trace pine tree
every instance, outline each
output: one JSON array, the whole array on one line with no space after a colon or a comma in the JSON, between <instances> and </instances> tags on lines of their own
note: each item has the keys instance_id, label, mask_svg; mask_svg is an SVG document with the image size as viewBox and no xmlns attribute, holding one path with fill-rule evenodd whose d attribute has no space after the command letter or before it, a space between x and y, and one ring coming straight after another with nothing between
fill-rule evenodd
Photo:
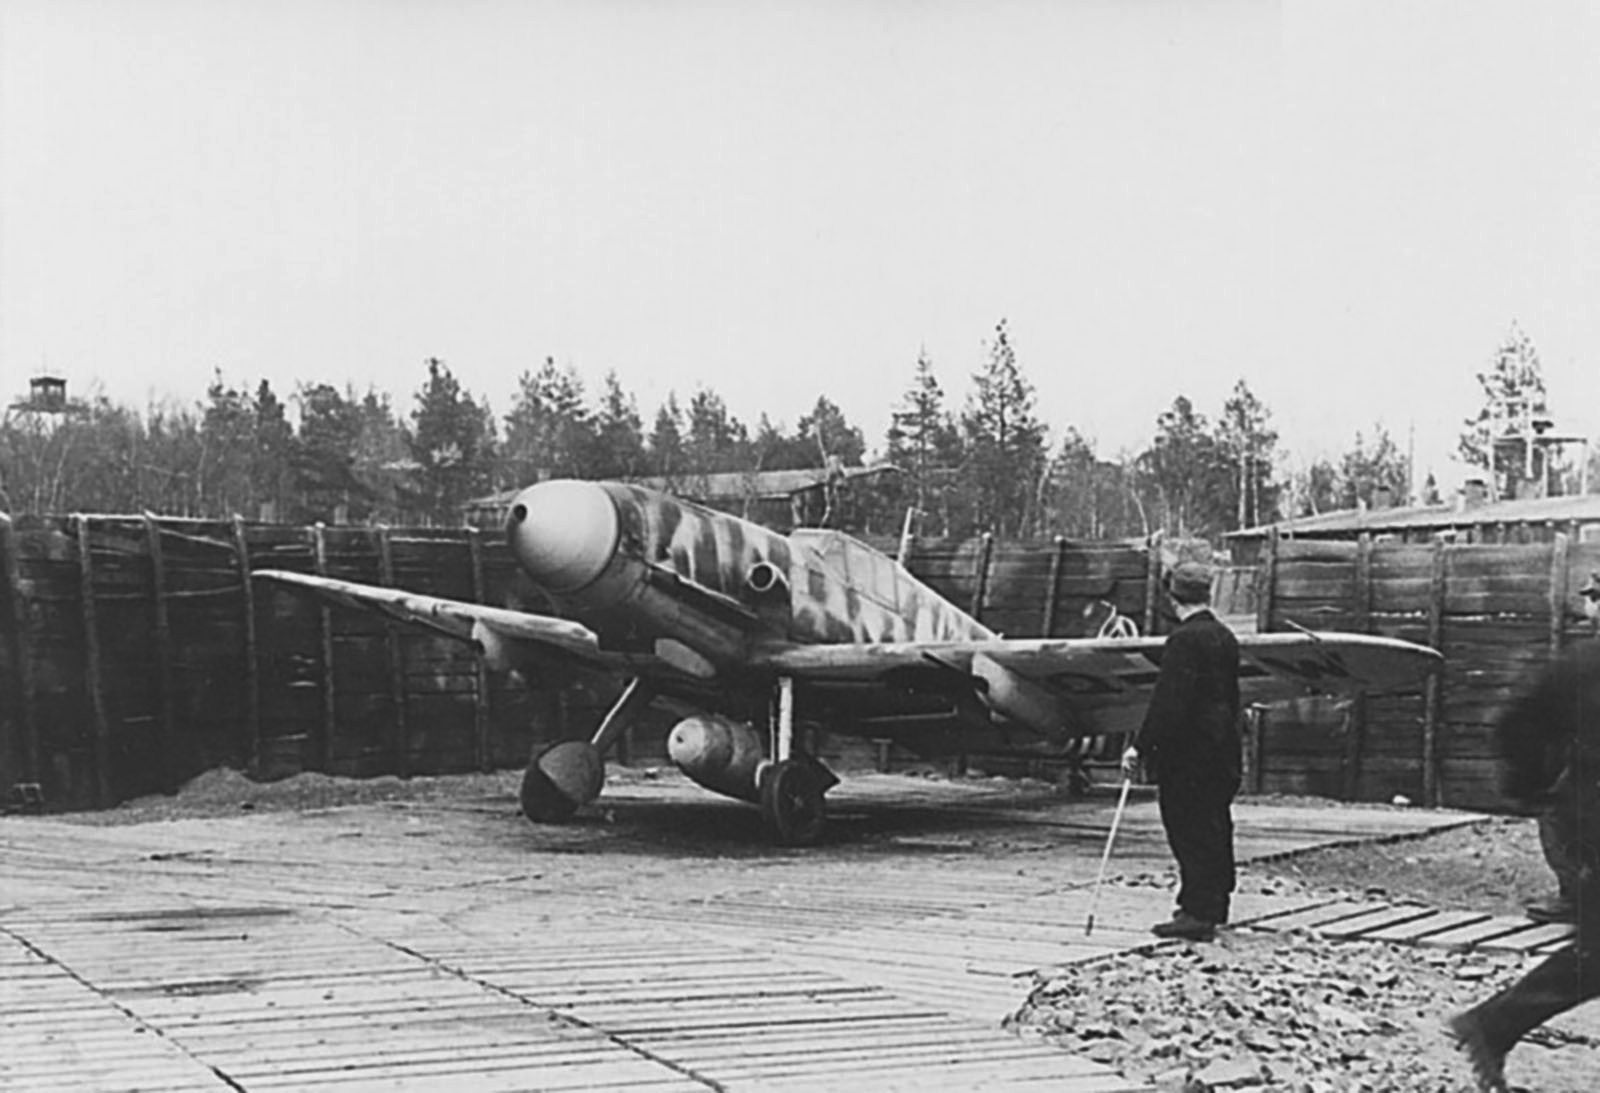
<instances>
[{"instance_id":1,"label":"pine tree","mask_svg":"<svg viewBox=\"0 0 1600 1093\"><path fill-rule=\"evenodd\" d=\"M250 461L253 511L247 514L253 518L277 520L286 519L291 502L293 475L292 468L293 430L287 418L286 408L265 378L258 383L251 407L254 439Z\"/></svg>"},{"instance_id":2,"label":"pine tree","mask_svg":"<svg viewBox=\"0 0 1600 1093\"><path fill-rule=\"evenodd\" d=\"M356 458L361 430L361 413L354 400L329 383L301 385L294 396L300 410L300 424L291 452L291 469L298 504L294 518L298 521L340 522L350 519L353 512L359 520L369 511L372 498L355 473Z\"/></svg>"},{"instance_id":3,"label":"pine tree","mask_svg":"<svg viewBox=\"0 0 1600 1093\"><path fill-rule=\"evenodd\" d=\"M799 439L812 447L817 454L817 466L823 466L834 460L843 466L860 466L865 453L865 441L862 432L848 421L840 408L825 396L819 396L811 412L798 420L796 430Z\"/></svg>"},{"instance_id":4,"label":"pine tree","mask_svg":"<svg viewBox=\"0 0 1600 1093\"><path fill-rule=\"evenodd\" d=\"M1020 537L1035 530L1036 495L1045 466L1044 428L1036 417L1034 389L1020 370L1005 321L1001 319L984 368L973 376L973 389L961 418L966 457L963 476L966 495L972 507L975 529L988 530L1001 537Z\"/></svg>"},{"instance_id":5,"label":"pine tree","mask_svg":"<svg viewBox=\"0 0 1600 1093\"><path fill-rule=\"evenodd\" d=\"M1476 416L1466 420L1458 445L1459 454L1465 463L1485 470L1495 497L1512 495L1516 482L1537 475L1537 453L1532 444L1533 422L1548 415L1547 396L1539 355L1530 340L1514 320L1506 337L1496 351L1487 370L1475 374L1484 399ZM1522 438L1521 444L1496 443L1512 436Z\"/></svg>"},{"instance_id":6,"label":"pine tree","mask_svg":"<svg viewBox=\"0 0 1600 1093\"><path fill-rule=\"evenodd\" d=\"M406 439L415 467L413 487L426 519L441 525L459 524L463 503L487 489L491 480L491 460L493 456L493 423L486 406L481 406L463 389L444 362L437 358L429 358L427 382L416 394L416 402Z\"/></svg>"},{"instance_id":7,"label":"pine tree","mask_svg":"<svg viewBox=\"0 0 1600 1093\"><path fill-rule=\"evenodd\" d=\"M1188 398L1180 395L1157 417L1157 432L1150 447L1137 458L1140 476L1155 494L1160 526L1167 535L1181 538L1213 536L1227 527L1233 516L1231 501L1232 461L1213 433L1204 415L1197 412Z\"/></svg>"},{"instance_id":8,"label":"pine tree","mask_svg":"<svg viewBox=\"0 0 1600 1093\"><path fill-rule=\"evenodd\" d=\"M558 368L553 359L548 357L537 373L522 372L516 401L505 419L506 432L504 454L509 478L521 485L549 477L601 477L592 473L591 465L595 454L595 424L587 407L583 383L573 367Z\"/></svg>"},{"instance_id":9,"label":"pine tree","mask_svg":"<svg viewBox=\"0 0 1600 1093\"><path fill-rule=\"evenodd\" d=\"M961 462L960 435L944 403L944 393L934 374L932 363L924 350L918 354L912 386L902 397L900 404L892 413L891 424L886 436L887 459L902 470L904 482L904 503L912 506L927 518L935 518L939 533L949 534L951 520L949 484L955 469Z\"/></svg>"},{"instance_id":10,"label":"pine tree","mask_svg":"<svg viewBox=\"0 0 1600 1093\"><path fill-rule=\"evenodd\" d=\"M1276 513L1278 488L1273 481L1273 456L1278 434L1270 427L1271 413L1242 379L1237 381L1229 398L1224 404L1222 417L1217 426L1218 440L1236 466L1230 489L1234 496L1235 528L1255 527Z\"/></svg>"},{"instance_id":11,"label":"pine tree","mask_svg":"<svg viewBox=\"0 0 1600 1093\"><path fill-rule=\"evenodd\" d=\"M670 392L657 412L648 444L648 465L652 474L665 480L669 489L687 472L683 428L683 415L675 394Z\"/></svg>"},{"instance_id":12,"label":"pine tree","mask_svg":"<svg viewBox=\"0 0 1600 1093\"><path fill-rule=\"evenodd\" d=\"M1355 435L1353 446L1343 456L1339 467L1338 480L1339 498L1344 508L1377 505L1380 494L1385 493L1392 499L1405 497L1410 474L1407 458L1381 423L1376 423L1369 437L1359 430Z\"/></svg>"},{"instance_id":13,"label":"pine tree","mask_svg":"<svg viewBox=\"0 0 1600 1093\"><path fill-rule=\"evenodd\" d=\"M632 478L642 475L646 469L646 456L641 419L634 396L624 391L616 374L613 370L606 375L599 410L593 421L595 444L590 470L593 476L599 478Z\"/></svg>"},{"instance_id":14,"label":"pine tree","mask_svg":"<svg viewBox=\"0 0 1600 1093\"><path fill-rule=\"evenodd\" d=\"M722 397L710 389L701 388L691 397L687 412L687 432L685 447L689 474L699 476L736 470L748 465L749 442L746 428L730 414Z\"/></svg>"}]
</instances>

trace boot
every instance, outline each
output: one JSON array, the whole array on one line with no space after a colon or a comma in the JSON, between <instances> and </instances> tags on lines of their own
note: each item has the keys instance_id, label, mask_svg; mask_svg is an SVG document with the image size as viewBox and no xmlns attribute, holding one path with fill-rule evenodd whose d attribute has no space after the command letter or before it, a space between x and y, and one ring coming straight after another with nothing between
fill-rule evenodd
<instances>
[{"instance_id":1,"label":"boot","mask_svg":"<svg viewBox=\"0 0 1600 1093\"><path fill-rule=\"evenodd\" d=\"M1577 906L1574 900L1563 893L1540 900L1533 901L1525 905L1524 910L1528 918L1538 923L1577 923Z\"/></svg>"},{"instance_id":2,"label":"boot","mask_svg":"<svg viewBox=\"0 0 1600 1093\"><path fill-rule=\"evenodd\" d=\"M1447 1030L1471 1065L1479 1093L1509 1093L1504 1073L1505 1054L1492 1046L1478 1020L1468 1011L1449 1019Z\"/></svg>"},{"instance_id":3,"label":"boot","mask_svg":"<svg viewBox=\"0 0 1600 1093\"><path fill-rule=\"evenodd\" d=\"M1183 910L1179 910L1170 921L1159 923L1151 928L1152 934L1165 939L1178 939L1194 941L1211 941L1215 935L1215 924L1199 918Z\"/></svg>"}]
</instances>

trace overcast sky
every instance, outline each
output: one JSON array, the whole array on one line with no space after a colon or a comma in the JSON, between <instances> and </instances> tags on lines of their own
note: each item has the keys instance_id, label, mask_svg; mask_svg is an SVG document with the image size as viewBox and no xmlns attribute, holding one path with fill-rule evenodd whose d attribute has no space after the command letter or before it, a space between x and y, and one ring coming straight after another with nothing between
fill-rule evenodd
<instances>
[{"instance_id":1,"label":"overcast sky","mask_svg":"<svg viewBox=\"0 0 1600 1093\"><path fill-rule=\"evenodd\" d=\"M13 399L42 368L121 400L199 399L215 368L236 384L321 380L387 389L405 413L433 355L503 415L520 373L551 357L578 370L594 393L610 369L639 397L647 423L666 394L710 386L751 426L762 412L790 426L825 393L877 444L925 349L956 409L1001 317L1055 435L1074 425L1110 456L1148 444L1156 415L1181 393L1211 416L1240 377L1271 407L1293 466L1341 451L1378 421L1450 484L1455 433L1479 404L1474 378L1516 319L1540 351L1560 426L1594 436L1600 426L1600 16L1592 3L1138 2L515 2L511 0L0 0L0 397Z\"/></svg>"}]
</instances>

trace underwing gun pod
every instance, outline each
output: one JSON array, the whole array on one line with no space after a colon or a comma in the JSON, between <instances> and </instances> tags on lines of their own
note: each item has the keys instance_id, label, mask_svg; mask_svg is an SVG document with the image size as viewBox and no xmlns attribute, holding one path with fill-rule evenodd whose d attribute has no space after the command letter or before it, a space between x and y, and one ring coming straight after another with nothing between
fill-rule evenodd
<instances>
[{"instance_id":1,"label":"underwing gun pod","mask_svg":"<svg viewBox=\"0 0 1600 1093\"><path fill-rule=\"evenodd\" d=\"M825 794L839 781L804 745L806 727L897 741L925 756L983 753L1065 757L1086 738L1136 729L1157 673L1163 638L1108 635L1079 639L1005 639L908 574L897 562L840 532L806 528L787 535L636 485L557 480L525 488L510 506L505 535L518 566L560 607L560 617L440 598L308 574L263 569L255 576L304 590L336 604L378 612L476 644L491 667L511 666L526 658L600 669L625 679L619 697L587 738L543 747L532 757L522 783L522 809L535 822L559 822L601 794L605 754L652 705L682 714L667 738L668 756L689 778L711 791L758 805L777 840L800 845L820 838L825 824ZM1414 684L1439 660L1436 652L1407 642L1362 634L1241 635L1242 689L1251 696Z\"/></svg>"}]
</instances>

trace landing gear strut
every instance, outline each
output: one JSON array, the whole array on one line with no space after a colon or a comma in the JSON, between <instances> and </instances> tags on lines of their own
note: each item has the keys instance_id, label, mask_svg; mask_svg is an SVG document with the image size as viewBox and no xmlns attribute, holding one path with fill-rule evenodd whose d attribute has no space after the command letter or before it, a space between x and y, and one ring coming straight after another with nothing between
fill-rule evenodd
<instances>
[{"instance_id":1,"label":"landing gear strut","mask_svg":"<svg viewBox=\"0 0 1600 1093\"><path fill-rule=\"evenodd\" d=\"M629 682L590 740L558 742L534 754L524 775L520 793L520 807L529 820L540 823L554 823L569 819L578 808L599 796L604 784L604 753L654 697L654 688L640 677Z\"/></svg>"},{"instance_id":2,"label":"landing gear strut","mask_svg":"<svg viewBox=\"0 0 1600 1093\"><path fill-rule=\"evenodd\" d=\"M794 699L792 678L782 677L778 683L772 729L771 754L774 760L759 773L761 812L779 845L808 846L820 841L826 822L825 792L838 782L837 777L814 758L797 750L794 745Z\"/></svg>"}]
</instances>

